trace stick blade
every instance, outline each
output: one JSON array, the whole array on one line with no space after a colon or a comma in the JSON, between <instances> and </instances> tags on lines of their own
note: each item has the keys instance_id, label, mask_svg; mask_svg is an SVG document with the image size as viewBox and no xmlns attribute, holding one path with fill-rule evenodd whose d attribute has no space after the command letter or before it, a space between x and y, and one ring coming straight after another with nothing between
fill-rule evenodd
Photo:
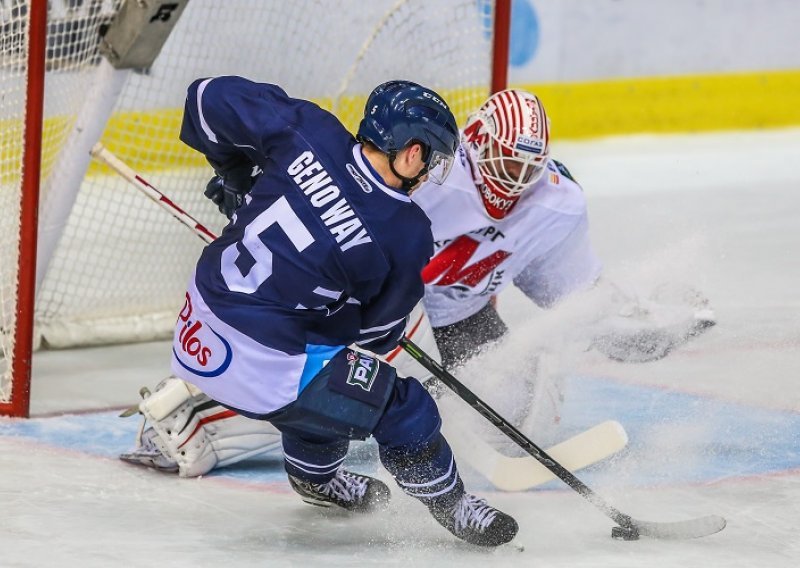
<instances>
[{"instance_id":1,"label":"stick blade","mask_svg":"<svg viewBox=\"0 0 800 568\"><path fill-rule=\"evenodd\" d=\"M640 535L663 540L685 540L705 537L722 531L726 526L726 521L722 516L710 515L689 520L673 522L651 522L632 519L631 526L637 530Z\"/></svg>"},{"instance_id":2,"label":"stick blade","mask_svg":"<svg viewBox=\"0 0 800 568\"><path fill-rule=\"evenodd\" d=\"M628 444L628 437L623 427L618 422L611 420L602 423L546 450L549 455L570 471L574 472L606 459L623 449ZM496 467L489 479L499 489L506 491L520 491L536 487L558 477L532 457L512 458L505 456L497 461Z\"/></svg>"},{"instance_id":3,"label":"stick blade","mask_svg":"<svg viewBox=\"0 0 800 568\"><path fill-rule=\"evenodd\" d=\"M454 416L447 416L443 425L443 431L457 458L464 459L498 489L502 491L524 491L538 486L557 478L553 473L531 456L509 457L501 454L489 444L474 435L468 437L469 427ZM623 449L628 444L628 437L622 425L610 419L545 450L549 455L571 471L576 471L605 459Z\"/></svg>"}]
</instances>

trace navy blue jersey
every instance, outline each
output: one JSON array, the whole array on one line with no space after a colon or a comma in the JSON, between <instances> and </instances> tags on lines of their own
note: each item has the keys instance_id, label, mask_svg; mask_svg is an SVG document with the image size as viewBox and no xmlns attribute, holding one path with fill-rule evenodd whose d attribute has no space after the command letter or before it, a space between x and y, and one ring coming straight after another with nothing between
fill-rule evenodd
<instances>
[{"instance_id":1,"label":"navy blue jersey","mask_svg":"<svg viewBox=\"0 0 800 568\"><path fill-rule=\"evenodd\" d=\"M204 250L196 268L195 287L216 317L262 345L292 355L308 352L308 346L336 346L354 343L383 354L395 346L404 329L404 319L424 294L420 272L433 253L430 223L422 210L400 191L386 186L361 154L361 146L333 115L305 100L291 98L276 85L255 83L239 77L222 77L195 81L189 88L180 140L204 154L217 171L250 163L264 171L220 237Z\"/></svg>"}]
</instances>

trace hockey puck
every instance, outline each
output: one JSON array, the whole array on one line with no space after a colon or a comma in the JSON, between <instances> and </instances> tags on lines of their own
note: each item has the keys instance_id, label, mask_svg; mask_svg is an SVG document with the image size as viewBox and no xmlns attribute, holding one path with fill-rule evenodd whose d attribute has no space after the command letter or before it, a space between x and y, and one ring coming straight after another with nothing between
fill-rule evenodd
<instances>
[{"instance_id":1,"label":"hockey puck","mask_svg":"<svg viewBox=\"0 0 800 568\"><path fill-rule=\"evenodd\" d=\"M639 539L639 532L633 527L626 527L616 526L612 528L611 534L612 538L619 540L631 541Z\"/></svg>"}]
</instances>

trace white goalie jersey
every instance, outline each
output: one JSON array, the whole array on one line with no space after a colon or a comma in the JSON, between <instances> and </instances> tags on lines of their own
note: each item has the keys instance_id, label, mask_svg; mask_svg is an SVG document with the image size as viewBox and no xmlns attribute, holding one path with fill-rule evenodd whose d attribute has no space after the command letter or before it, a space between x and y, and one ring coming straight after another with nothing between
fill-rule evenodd
<instances>
[{"instance_id":1,"label":"white goalie jersey","mask_svg":"<svg viewBox=\"0 0 800 568\"><path fill-rule=\"evenodd\" d=\"M411 196L431 219L436 253L423 271L425 286L424 306L432 326L439 327L460 321L474 314L512 282L539 306L547 307L571 293L589 287L599 277L602 266L592 249L589 238L586 200L580 187L556 161L548 160L546 173L521 195L513 210L504 219L494 220L486 214L477 188L480 184L479 174L468 157L466 148L460 146L453 169L442 186L425 184Z\"/></svg>"}]
</instances>

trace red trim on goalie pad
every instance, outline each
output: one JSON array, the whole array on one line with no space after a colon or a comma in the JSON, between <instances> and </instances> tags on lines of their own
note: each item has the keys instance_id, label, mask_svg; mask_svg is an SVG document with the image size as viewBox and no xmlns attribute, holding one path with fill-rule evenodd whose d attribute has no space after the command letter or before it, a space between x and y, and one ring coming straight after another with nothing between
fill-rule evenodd
<instances>
[{"instance_id":1,"label":"red trim on goalie pad","mask_svg":"<svg viewBox=\"0 0 800 568\"><path fill-rule=\"evenodd\" d=\"M200 419L197 425L192 432L188 438L178 447L179 449L185 445L196 433L203 425L216 421L237 416L237 413L231 410L226 410L216 414Z\"/></svg>"},{"instance_id":2,"label":"red trim on goalie pad","mask_svg":"<svg viewBox=\"0 0 800 568\"><path fill-rule=\"evenodd\" d=\"M413 334L415 333L423 321L424 315L419 317L418 321L414 325L411 330L406 336L408 339L412 339ZM398 346L390 353L386 357L386 361L390 362L402 351L402 347Z\"/></svg>"}]
</instances>

